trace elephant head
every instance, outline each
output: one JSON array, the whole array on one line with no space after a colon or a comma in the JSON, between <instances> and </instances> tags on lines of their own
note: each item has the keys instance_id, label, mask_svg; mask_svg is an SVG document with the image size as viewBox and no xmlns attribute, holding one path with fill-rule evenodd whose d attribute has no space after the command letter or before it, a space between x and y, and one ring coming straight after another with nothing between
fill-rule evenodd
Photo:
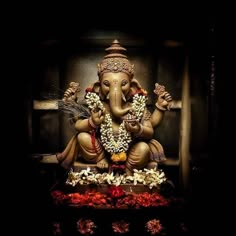
<instances>
[{"instance_id":1,"label":"elephant head","mask_svg":"<svg viewBox=\"0 0 236 236\"><path fill-rule=\"evenodd\" d=\"M93 91L100 95L101 100L105 101L109 104L111 112L114 116L119 118L125 115L133 108L127 103L136 90L140 90L141 87L137 80L133 79L134 71L134 65L131 64L127 58L128 57L122 53L127 50L119 44L118 40L114 40L109 48L105 49L108 53L104 58L100 64L98 64L98 71L99 81L95 82L93 86Z\"/></svg>"},{"instance_id":2,"label":"elephant head","mask_svg":"<svg viewBox=\"0 0 236 236\"><path fill-rule=\"evenodd\" d=\"M109 73L104 73L100 78L100 80L94 83L93 87L93 91L98 94L99 94L101 101L105 101L110 104L109 105L111 110L111 112L114 116L119 118L123 116L129 112L132 108L130 104L128 103L132 96L134 94L141 89L142 89L140 84L139 83L136 79L131 79L129 75L127 73L121 72L113 73L115 72L107 72Z\"/></svg>"}]
</instances>

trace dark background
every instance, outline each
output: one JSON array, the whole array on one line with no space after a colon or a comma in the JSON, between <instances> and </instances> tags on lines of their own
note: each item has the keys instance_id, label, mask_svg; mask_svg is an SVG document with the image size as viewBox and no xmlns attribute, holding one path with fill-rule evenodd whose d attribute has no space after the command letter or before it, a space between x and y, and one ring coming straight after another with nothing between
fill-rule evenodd
<instances>
[{"instance_id":1,"label":"dark background","mask_svg":"<svg viewBox=\"0 0 236 236\"><path fill-rule=\"evenodd\" d=\"M19 212L26 211L27 224L24 220L20 227L24 228L24 232L29 231L39 235L47 232L47 214L49 207L47 188L33 168L30 159L30 154L35 151L33 147L29 136L28 115L28 103L32 98L35 82L32 78L37 73L36 66L42 42L56 40L62 42L63 47L70 42L72 51L78 40L89 31L104 32L108 33L116 31L125 33L133 37L145 39L149 50L164 41L169 39L183 42L192 60L191 92L198 102L193 108L195 124L199 125L192 137L191 150L195 157L193 167L192 189L189 207L193 227L196 231L196 235L206 230L212 230L208 219L212 217L211 211L213 192L214 160L216 156L215 146L217 142L218 133L216 133L219 123L219 98L218 91L219 77L212 78L212 56L215 56L216 40L215 16L212 10L194 12L189 10L168 10L164 12L159 8L152 10L144 6L143 9L130 11L124 6L114 7L94 13L91 12L91 7L78 7L75 11L65 9L59 12L54 8L47 11L42 7L20 14L19 21L15 20L11 39L16 49L11 65L17 68L18 76L13 81L17 89L15 94L20 102L17 105L19 109L17 123L13 122L12 126L16 134L15 138L21 147L17 150L17 158L13 158L18 164L20 155L19 172L22 177L22 208ZM204 107L203 112L199 113L198 108L203 103ZM199 217L200 213L201 221L199 226ZM86 16L81 16L84 11Z\"/></svg>"}]
</instances>

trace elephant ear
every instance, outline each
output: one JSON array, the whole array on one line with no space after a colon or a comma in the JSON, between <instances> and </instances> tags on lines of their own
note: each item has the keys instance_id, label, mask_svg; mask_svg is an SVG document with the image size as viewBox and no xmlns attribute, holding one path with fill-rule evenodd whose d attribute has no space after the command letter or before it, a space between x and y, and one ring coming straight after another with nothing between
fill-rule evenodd
<instances>
[{"instance_id":1,"label":"elephant ear","mask_svg":"<svg viewBox=\"0 0 236 236\"><path fill-rule=\"evenodd\" d=\"M96 81L92 86L92 91L99 95L99 97L100 97L102 101L103 99L104 101L105 97L101 92L101 88L100 90L101 85L100 81Z\"/></svg>"},{"instance_id":2,"label":"elephant ear","mask_svg":"<svg viewBox=\"0 0 236 236\"><path fill-rule=\"evenodd\" d=\"M135 94L140 90L142 89L142 87L139 82L135 79L132 79L130 83L130 90L128 94L127 99L128 100Z\"/></svg>"},{"instance_id":3,"label":"elephant ear","mask_svg":"<svg viewBox=\"0 0 236 236\"><path fill-rule=\"evenodd\" d=\"M98 94L100 90L100 81L95 81L97 82L93 83L91 87L92 87L92 92L94 92Z\"/></svg>"}]
</instances>

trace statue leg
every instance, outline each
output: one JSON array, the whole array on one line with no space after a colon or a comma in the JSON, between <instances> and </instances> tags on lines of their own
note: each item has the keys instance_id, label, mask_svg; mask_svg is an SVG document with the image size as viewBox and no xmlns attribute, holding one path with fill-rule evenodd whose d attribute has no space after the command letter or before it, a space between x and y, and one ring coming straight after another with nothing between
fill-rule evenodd
<instances>
[{"instance_id":1,"label":"statue leg","mask_svg":"<svg viewBox=\"0 0 236 236\"><path fill-rule=\"evenodd\" d=\"M149 161L150 155L150 149L147 143L143 142L139 142L134 145L133 145L129 151L127 160L126 161L126 174L128 175L132 175L133 173L133 169L141 169L145 167Z\"/></svg>"},{"instance_id":2,"label":"statue leg","mask_svg":"<svg viewBox=\"0 0 236 236\"><path fill-rule=\"evenodd\" d=\"M92 142L92 136L88 133L84 132L80 132L77 137L79 145L79 151L81 155L87 162L92 163L97 163L97 165L98 167L103 169L108 168L108 162L105 158L105 153L103 148L99 142L96 138L94 138L94 142Z\"/></svg>"}]
</instances>

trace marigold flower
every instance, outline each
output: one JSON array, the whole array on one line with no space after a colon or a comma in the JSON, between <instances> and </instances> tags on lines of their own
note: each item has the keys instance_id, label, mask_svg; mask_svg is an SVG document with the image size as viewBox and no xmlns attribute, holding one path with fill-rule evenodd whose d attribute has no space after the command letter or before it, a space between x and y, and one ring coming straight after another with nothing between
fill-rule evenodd
<instances>
[{"instance_id":1,"label":"marigold flower","mask_svg":"<svg viewBox=\"0 0 236 236\"><path fill-rule=\"evenodd\" d=\"M114 153L113 152L111 159L113 162L118 162L120 158L118 154Z\"/></svg>"},{"instance_id":2,"label":"marigold flower","mask_svg":"<svg viewBox=\"0 0 236 236\"><path fill-rule=\"evenodd\" d=\"M126 161L127 157L127 156L125 152L121 152L120 154L119 152L119 157L120 161Z\"/></svg>"}]
</instances>

